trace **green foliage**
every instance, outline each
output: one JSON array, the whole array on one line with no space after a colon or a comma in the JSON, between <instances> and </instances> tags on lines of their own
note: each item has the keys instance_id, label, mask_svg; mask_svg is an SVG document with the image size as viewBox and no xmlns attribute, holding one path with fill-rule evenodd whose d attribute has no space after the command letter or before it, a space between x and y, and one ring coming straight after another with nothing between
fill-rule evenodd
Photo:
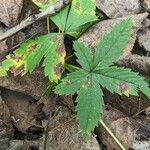
<instances>
[{"instance_id":1,"label":"green foliage","mask_svg":"<svg viewBox=\"0 0 150 150\"><path fill-rule=\"evenodd\" d=\"M29 72L30 73L39 65L42 60L43 60L42 67L43 65L44 69L45 76L49 76L48 77L51 82L55 81L56 83L61 78L61 74L63 69L63 64L64 66L66 51L65 53L64 39L64 35L66 34L55 33L51 33L28 41L24 43L14 52L13 57L9 56L6 59L2 64L0 68L0 76L7 76L7 72L10 71L16 75L20 74L23 75ZM65 32L71 35L76 34L87 23L89 23L98 19L95 15L95 4L93 0L86 1L86 3L85 4L85 0L73 0L71 4L66 7L62 11L51 18L58 26L63 33ZM59 1L57 0L49 0L45 2L44 0L33 0L33 2L37 4L41 9L41 11L43 11L49 7L49 6L54 4ZM76 24L74 20L78 21L76 22ZM8 66L10 67L6 67L6 65ZM71 7L71 9L68 8Z\"/></svg>"},{"instance_id":2,"label":"green foliage","mask_svg":"<svg viewBox=\"0 0 150 150\"><path fill-rule=\"evenodd\" d=\"M72 0L71 4L67 6L62 10L55 15L50 18L59 28L64 34L67 34L76 37L76 38L82 33L89 27L93 24L93 22L97 21L98 19L95 14L96 5L95 4L95 0ZM54 4L59 1L57 0L49 0L45 2L44 0L33 0L34 3L42 9L39 10L43 11L46 10L49 6Z\"/></svg>"},{"instance_id":3,"label":"green foliage","mask_svg":"<svg viewBox=\"0 0 150 150\"><path fill-rule=\"evenodd\" d=\"M131 31L132 23L130 19L129 19L122 21L122 22L114 27L110 33L106 34L103 38L99 43L97 46L96 51L94 57L95 57L94 62L94 67L96 67L96 69L107 66L112 65L114 61L116 61L122 53L122 50L125 49L126 46L129 39L131 35Z\"/></svg>"},{"instance_id":4,"label":"green foliage","mask_svg":"<svg viewBox=\"0 0 150 150\"><path fill-rule=\"evenodd\" d=\"M83 45L82 43L74 42L74 48L76 52L77 60L81 67L78 71L73 72L69 74L64 78L60 84L55 87L55 93L62 95L76 94L78 95L76 100L77 104L76 111L77 109L77 118L79 122L79 127L84 138L87 138L97 125L100 118L100 114L102 113L103 109L103 93L101 87L107 88L111 93L115 92L121 95L123 94L127 96L132 95L138 95L138 90L142 91L145 94L150 98L150 90L147 83L145 82L143 77L137 75L139 74L131 71L131 69L127 69L120 67L112 66L115 61L121 56L125 47L129 40L131 35L132 23L131 19L127 19L122 21L122 22L113 27L112 31L106 34L98 44L94 54L92 56L91 50Z\"/></svg>"},{"instance_id":5,"label":"green foliage","mask_svg":"<svg viewBox=\"0 0 150 150\"><path fill-rule=\"evenodd\" d=\"M72 2L71 6L68 6L66 7L56 15L52 17L51 18L51 19L59 28L63 33L68 34L72 36L77 37L84 31L85 31L85 29L91 25L91 22L97 21L97 16L96 18L95 11L96 7L95 4L95 0L72 0Z\"/></svg>"},{"instance_id":6,"label":"green foliage","mask_svg":"<svg viewBox=\"0 0 150 150\"><path fill-rule=\"evenodd\" d=\"M7 58L2 64L0 71L1 71L0 76L6 76L8 70L12 70L10 71L18 76L18 72L23 75L29 72L31 73L41 61L44 57L43 65L45 74L50 79L48 80L57 82L60 78L61 76L62 66L64 65L65 53L65 48L64 44L63 35L61 34L57 34L53 33L53 34L44 35L34 39L35 40L30 40L24 43L16 50L15 49L14 55L13 57L9 56ZM6 66L7 64L7 68Z\"/></svg>"},{"instance_id":7,"label":"green foliage","mask_svg":"<svg viewBox=\"0 0 150 150\"><path fill-rule=\"evenodd\" d=\"M150 92L149 85L145 82L143 77L139 76L138 73L132 72L131 73L131 69L120 67L113 66L115 61L121 56L129 40L131 35L132 23L131 19L127 19L118 24L112 28L111 32L108 33L102 38L94 52L90 49L85 46L82 43L74 42L74 46L75 52L77 58L77 62L81 65L81 68L67 64L65 65L67 69L73 71L64 78L60 84L56 86L55 93L61 95L77 94L77 100L76 98L77 105L76 109L77 113L77 118L79 122L79 128L81 129L81 133L84 138L87 138L94 129L96 125L97 126L103 110L103 96L102 87L107 89L113 93L123 94L127 96L132 95L138 95L138 91L142 92L150 98ZM68 34L77 38L80 34L88 28L93 22L97 21L97 17L95 15L95 0L72 0L72 3L64 8L64 9L51 18L51 19L59 28L62 33L52 33L35 38L24 43L12 54L7 56L5 60L1 63L0 68L0 77L6 76L9 71L15 75L30 73L41 63L44 68L45 76L48 76L50 82L45 94L55 87L55 83L51 84L53 81L57 83L61 76L62 71L65 61L65 56L66 54L64 42L64 36ZM45 0L33 0L41 9L43 11L53 4L59 0L48 0L45 5Z\"/></svg>"}]
</instances>

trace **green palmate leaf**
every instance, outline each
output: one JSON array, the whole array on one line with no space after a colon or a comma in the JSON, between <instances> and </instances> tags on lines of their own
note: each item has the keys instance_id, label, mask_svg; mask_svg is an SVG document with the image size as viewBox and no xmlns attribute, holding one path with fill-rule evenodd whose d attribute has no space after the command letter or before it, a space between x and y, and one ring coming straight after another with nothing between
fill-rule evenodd
<instances>
[{"instance_id":1,"label":"green palmate leaf","mask_svg":"<svg viewBox=\"0 0 150 150\"><path fill-rule=\"evenodd\" d=\"M97 46L96 51L94 57L94 65L96 69L100 69L99 68L111 65L120 57L123 52L124 48L125 49L128 42L131 36L132 22L130 18L129 19L123 20L123 21L112 28L111 32L107 33L101 40Z\"/></svg>"},{"instance_id":2,"label":"green palmate leaf","mask_svg":"<svg viewBox=\"0 0 150 150\"><path fill-rule=\"evenodd\" d=\"M63 35L61 34L49 34L47 35L41 36L32 40L30 40L22 44L14 53L13 57L10 57L10 56L4 61L8 61L9 59L14 62L12 66L11 64L11 72L12 72L17 75L20 74L24 75L25 74L28 72L30 72L31 73L41 61L44 57L43 65L46 77L47 75L49 79L49 80L53 82L53 81L57 82L59 78L60 80L62 67L64 65L65 53L65 48L63 42Z\"/></svg>"},{"instance_id":3,"label":"green palmate leaf","mask_svg":"<svg viewBox=\"0 0 150 150\"><path fill-rule=\"evenodd\" d=\"M74 42L74 48L76 51L76 53L75 53L78 59L77 61L83 68L84 69L90 71L90 70L92 67L93 58L91 50L84 46L82 43L80 45L78 42Z\"/></svg>"},{"instance_id":4,"label":"green palmate leaf","mask_svg":"<svg viewBox=\"0 0 150 150\"><path fill-rule=\"evenodd\" d=\"M95 4L95 0L72 0L71 9L70 6L65 7L64 9L57 14L55 16L51 17L52 21L57 25L62 32L73 36L76 37L77 37L80 32L84 31L86 27L88 27L87 24L97 20L97 17L95 15L95 8L96 8ZM84 30L83 29L84 27Z\"/></svg>"},{"instance_id":5,"label":"green palmate leaf","mask_svg":"<svg viewBox=\"0 0 150 150\"><path fill-rule=\"evenodd\" d=\"M93 79L92 82L90 86L82 86L78 93L78 96L76 100L77 104L76 110L77 112L77 118L79 122L79 127L81 130L82 137L86 139L91 134L91 130L93 130L98 124L98 122L100 118L101 114L103 110L103 108L102 108L104 104L103 103L103 94L98 83L96 83Z\"/></svg>"},{"instance_id":6,"label":"green palmate leaf","mask_svg":"<svg viewBox=\"0 0 150 150\"><path fill-rule=\"evenodd\" d=\"M55 92L61 95L65 95L74 94L77 92L77 100L76 98L77 106L76 108L77 112L77 116L81 133L84 138L88 137L90 133L98 123L100 116L102 112L103 102L103 94L100 88L100 86L107 89L112 92L115 92L121 95L123 94L127 96L132 95L138 95L139 90L143 93L150 98L150 90L149 85L145 82L143 77L139 76L138 73L132 72L131 69L127 69L120 67L111 66L118 58L123 52L123 50L129 39L131 34L131 19L124 20L117 25L113 27L112 31L104 36L101 40L96 49L95 54L92 55L91 50L83 45L82 43L74 42L74 46L76 53L78 63L81 65L82 69L72 73L68 74L66 78L56 87Z\"/></svg>"}]
</instances>

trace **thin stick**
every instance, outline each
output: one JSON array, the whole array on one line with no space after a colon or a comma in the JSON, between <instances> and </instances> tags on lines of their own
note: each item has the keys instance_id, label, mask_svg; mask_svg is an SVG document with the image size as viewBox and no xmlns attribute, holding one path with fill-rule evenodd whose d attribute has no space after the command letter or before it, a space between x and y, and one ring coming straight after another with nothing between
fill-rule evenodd
<instances>
[{"instance_id":1,"label":"thin stick","mask_svg":"<svg viewBox=\"0 0 150 150\"><path fill-rule=\"evenodd\" d=\"M0 42L13 35L21 30L26 27L32 24L37 21L47 17L50 16L54 15L55 14L63 8L63 7L71 2L71 0L60 0L54 5L52 5L45 11L35 15L32 15L26 19L21 22L21 23L5 32L0 36Z\"/></svg>"},{"instance_id":2,"label":"thin stick","mask_svg":"<svg viewBox=\"0 0 150 150\"><path fill-rule=\"evenodd\" d=\"M47 18L47 29L48 35L50 32L50 21L48 16Z\"/></svg>"},{"instance_id":3,"label":"thin stick","mask_svg":"<svg viewBox=\"0 0 150 150\"><path fill-rule=\"evenodd\" d=\"M111 136L119 146L122 150L126 150L119 140L118 140L112 132L106 125L103 121L104 120L100 120L101 125L102 125Z\"/></svg>"}]
</instances>

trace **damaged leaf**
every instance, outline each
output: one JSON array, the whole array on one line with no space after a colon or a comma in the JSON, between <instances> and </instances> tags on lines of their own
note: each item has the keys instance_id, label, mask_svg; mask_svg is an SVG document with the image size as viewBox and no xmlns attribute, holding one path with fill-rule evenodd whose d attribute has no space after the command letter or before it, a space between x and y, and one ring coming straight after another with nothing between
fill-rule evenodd
<instances>
[{"instance_id":1,"label":"damaged leaf","mask_svg":"<svg viewBox=\"0 0 150 150\"><path fill-rule=\"evenodd\" d=\"M2 77L7 76L7 72L15 63L16 62L12 59L11 58L10 56L6 56L8 57L1 63L0 70L0 77Z\"/></svg>"},{"instance_id":2,"label":"damaged leaf","mask_svg":"<svg viewBox=\"0 0 150 150\"><path fill-rule=\"evenodd\" d=\"M65 48L62 34L51 34L49 35L44 35L34 39L28 41L24 43L16 50L12 56L8 56L4 62L2 62L2 66L0 68L0 76L6 76L9 70L16 75L20 74L23 75L29 72L31 73L39 64L44 57L43 65L45 73L45 76L48 76L49 80L53 82L53 81L57 82L58 79L60 79L62 71L62 68L64 64L65 52Z\"/></svg>"},{"instance_id":3,"label":"damaged leaf","mask_svg":"<svg viewBox=\"0 0 150 150\"><path fill-rule=\"evenodd\" d=\"M54 81L57 82L57 80L61 78L61 77L63 66L65 62L65 58L66 54L65 49L63 35L61 34L57 34L59 35L56 35L52 37L54 42L51 48L47 49L47 51L45 53L44 58L45 58L43 63L45 75L48 76L50 81Z\"/></svg>"}]
</instances>

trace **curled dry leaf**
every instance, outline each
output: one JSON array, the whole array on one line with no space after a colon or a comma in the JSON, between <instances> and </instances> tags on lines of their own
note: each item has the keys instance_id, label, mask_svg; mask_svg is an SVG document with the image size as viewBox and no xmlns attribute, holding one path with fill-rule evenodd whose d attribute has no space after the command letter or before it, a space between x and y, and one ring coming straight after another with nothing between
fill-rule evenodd
<instances>
[{"instance_id":1,"label":"curled dry leaf","mask_svg":"<svg viewBox=\"0 0 150 150\"><path fill-rule=\"evenodd\" d=\"M116 18L128 15L136 14L139 13L141 9L140 3L139 1L141 0L96 0L97 7L105 13L108 17L112 18Z\"/></svg>"},{"instance_id":2,"label":"curled dry leaf","mask_svg":"<svg viewBox=\"0 0 150 150\"><path fill-rule=\"evenodd\" d=\"M45 77L42 71L41 70L37 70L35 71L30 75L28 75L21 77L20 76L14 77L10 75L10 76L4 78L0 78L0 86L11 90L20 92L31 96L37 100L39 100L42 96L44 92L44 91L46 88L46 84L48 81Z\"/></svg>"},{"instance_id":3,"label":"curled dry leaf","mask_svg":"<svg viewBox=\"0 0 150 150\"><path fill-rule=\"evenodd\" d=\"M150 1L148 0L141 0L141 4L143 8L144 7L146 10L150 11Z\"/></svg>"},{"instance_id":4,"label":"curled dry leaf","mask_svg":"<svg viewBox=\"0 0 150 150\"><path fill-rule=\"evenodd\" d=\"M128 67L140 72L141 73L147 76L146 77L146 78L149 83L150 83L150 77L147 75L150 74L150 58L145 56L134 55L130 55L130 56L123 58L117 62L118 65Z\"/></svg>"},{"instance_id":5,"label":"curled dry leaf","mask_svg":"<svg viewBox=\"0 0 150 150\"><path fill-rule=\"evenodd\" d=\"M143 27L141 29L138 33L137 36L138 41L140 46L144 48L146 52L147 51L149 54L150 50L150 27L149 29L150 25L150 19L146 18L148 19L145 19L143 23Z\"/></svg>"},{"instance_id":6,"label":"curled dry leaf","mask_svg":"<svg viewBox=\"0 0 150 150\"><path fill-rule=\"evenodd\" d=\"M150 52L150 30L148 29L144 31L146 32L144 33L139 33L138 36L138 41L141 47L142 46L146 51Z\"/></svg>"},{"instance_id":7,"label":"curled dry leaf","mask_svg":"<svg viewBox=\"0 0 150 150\"><path fill-rule=\"evenodd\" d=\"M18 22L19 17L23 4L23 0L1 0L0 3L0 21L4 23L6 26L10 27L15 26Z\"/></svg>"},{"instance_id":8,"label":"curled dry leaf","mask_svg":"<svg viewBox=\"0 0 150 150\"><path fill-rule=\"evenodd\" d=\"M82 42L89 47L95 49L96 46L100 39L108 32L113 28L111 27L118 23L122 20L128 18L126 17L121 17L123 18L113 19L102 21L98 23L92 27L78 39L80 40L78 41ZM123 54L120 59L122 59L130 55L131 55L131 51L134 45L136 38L136 33L141 26L141 24L146 17L147 19L148 14L147 13L144 13L136 15L131 15L132 21L133 21L133 25L132 36Z\"/></svg>"},{"instance_id":9,"label":"curled dry leaf","mask_svg":"<svg viewBox=\"0 0 150 150\"><path fill-rule=\"evenodd\" d=\"M41 107L36 104L34 99L31 97L18 92L11 91L9 90L3 89L2 92L2 97L9 109L11 117L11 119L13 123L18 129L19 130L23 132L26 132L29 127L33 125L33 122L35 125L35 121L37 114L41 111Z\"/></svg>"},{"instance_id":10,"label":"curled dry leaf","mask_svg":"<svg viewBox=\"0 0 150 150\"><path fill-rule=\"evenodd\" d=\"M43 150L43 148L44 142L46 147L45 150L51 150L49 149L56 150L96 150L100 150L100 148L98 142L95 137L93 137L91 136L89 140L86 142L81 138L80 133L78 130L78 128L75 116L71 112L68 108L60 106L56 106L56 111L53 117L50 119L48 127L47 134L46 139L45 136L42 137L40 145L39 150ZM47 121L44 123L47 124ZM45 142L45 138L46 140Z\"/></svg>"}]
</instances>

